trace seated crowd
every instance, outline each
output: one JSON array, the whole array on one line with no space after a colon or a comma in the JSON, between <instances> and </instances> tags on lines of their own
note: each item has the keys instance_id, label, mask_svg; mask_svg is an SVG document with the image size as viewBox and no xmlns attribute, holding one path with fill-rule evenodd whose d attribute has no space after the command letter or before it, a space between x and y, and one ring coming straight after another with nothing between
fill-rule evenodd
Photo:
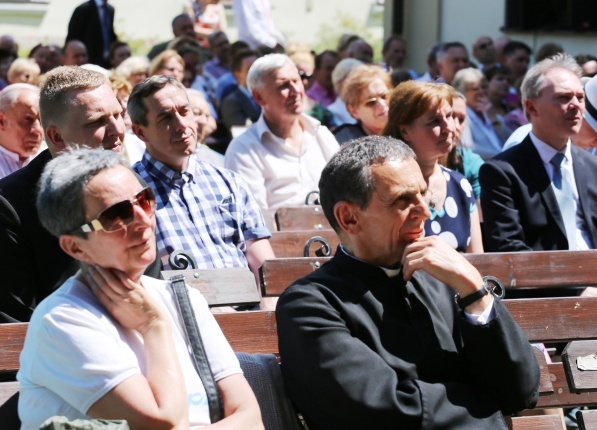
<instances>
[{"instance_id":1,"label":"seated crowd","mask_svg":"<svg viewBox=\"0 0 597 430\"><path fill-rule=\"evenodd\" d=\"M277 209L303 204L309 192L319 189L321 208L341 242L332 260L311 275L295 282L278 300L263 297L258 309L276 310L283 375L289 396L311 428L452 428L506 428L502 415L533 407L538 398L538 365L524 334L475 268L459 253L595 249L597 241L597 82L591 56L570 57L555 43L541 49L531 68L531 49L521 41L479 37L471 47L475 63L462 42L440 42L430 48L424 73L406 68L407 42L397 34L386 39L378 63L372 46L359 35L343 34L336 48L316 53L303 43L286 43L272 24L270 34L262 34L249 1L233 1L240 39L230 44L221 2L197 0L171 22L173 39L156 45L147 53L136 53L111 30L89 40L83 23L96 1L87 2L75 9L64 46L38 44L22 59L16 39L7 34L0 39L0 323L30 322L21 361L19 413L24 429L37 429L49 417L123 419L133 428L197 428L217 422L218 428L263 428L259 407L234 355L201 294L189 288L190 301L220 398L221 414L215 418L205 385L188 351L174 291L159 272L172 269L171 254L186 250L200 269L246 268L258 279L262 262L276 257L270 243ZM101 16L113 18L114 9L108 5ZM590 287L580 294L597 295Z\"/></svg>"}]
</instances>

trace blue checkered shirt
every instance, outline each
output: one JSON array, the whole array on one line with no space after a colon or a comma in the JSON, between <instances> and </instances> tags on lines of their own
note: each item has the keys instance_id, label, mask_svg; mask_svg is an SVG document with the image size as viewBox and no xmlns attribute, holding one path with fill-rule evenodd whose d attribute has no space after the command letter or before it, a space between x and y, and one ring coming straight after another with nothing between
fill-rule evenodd
<instances>
[{"instance_id":1,"label":"blue checkered shirt","mask_svg":"<svg viewBox=\"0 0 597 430\"><path fill-rule=\"evenodd\" d=\"M145 152L141 160L132 167L156 193L157 246L161 261L165 270L171 269L168 259L171 252L181 250L190 251L197 262L199 269L234 267L248 267L245 255L247 240L267 238L271 235L265 224L263 217L246 183L235 173L197 160L191 156L186 170L182 172L176 171L155 159Z\"/></svg>"}]
</instances>

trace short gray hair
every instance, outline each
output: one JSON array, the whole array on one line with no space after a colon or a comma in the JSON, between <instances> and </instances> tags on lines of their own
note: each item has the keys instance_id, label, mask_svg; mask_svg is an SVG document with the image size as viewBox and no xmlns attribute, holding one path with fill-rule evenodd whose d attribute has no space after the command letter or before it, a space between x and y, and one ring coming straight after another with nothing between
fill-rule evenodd
<instances>
[{"instance_id":1,"label":"short gray hair","mask_svg":"<svg viewBox=\"0 0 597 430\"><path fill-rule=\"evenodd\" d=\"M11 107L11 105L15 103L23 92L28 91L34 92L39 95L40 91L39 88L33 85L24 83L17 83L6 86L0 93L0 111L5 111Z\"/></svg>"},{"instance_id":2,"label":"short gray hair","mask_svg":"<svg viewBox=\"0 0 597 430\"><path fill-rule=\"evenodd\" d=\"M453 79L452 86L459 92L463 93L467 90L469 85L476 82L481 81L485 79L483 72L475 68L471 67L459 70L455 75Z\"/></svg>"},{"instance_id":3,"label":"short gray hair","mask_svg":"<svg viewBox=\"0 0 597 430\"><path fill-rule=\"evenodd\" d=\"M128 80L132 74L141 72L145 72L149 75L150 62L146 57L136 56L132 56L123 61L119 66L115 69L114 74Z\"/></svg>"},{"instance_id":4,"label":"short gray hair","mask_svg":"<svg viewBox=\"0 0 597 430\"><path fill-rule=\"evenodd\" d=\"M296 66L288 56L284 54L268 54L256 60L250 67L247 78L247 86L250 91L261 89L265 86L265 78L272 74L286 64L289 64L296 69Z\"/></svg>"},{"instance_id":5,"label":"short gray hair","mask_svg":"<svg viewBox=\"0 0 597 430\"><path fill-rule=\"evenodd\" d=\"M180 82L173 78L163 75L154 75L144 80L135 86L129 98L127 106L127 110L133 124L144 126L148 125L147 115L148 110L143 100L168 85L172 85L181 89L186 93L186 89Z\"/></svg>"},{"instance_id":6,"label":"short gray hair","mask_svg":"<svg viewBox=\"0 0 597 430\"><path fill-rule=\"evenodd\" d=\"M99 72L87 70L76 66L62 66L53 69L46 74L41 87L40 96L40 114L44 130L52 123L61 123L63 118L68 112L71 107L74 107L71 93L74 91L85 90L93 90L105 84L109 85L108 78Z\"/></svg>"},{"instance_id":7,"label":"short gray hair","mask_svg":"<svg viewBox=\"0 0 597 430\"><path fill-rule=\"evenodd\" d=\"M354 58L345 58L338 62L332 73L332 81L334 88L338 94L341 93L342 86L343 82L353 68L360 65L365 64L360 61Z\"/></svg>"},{"instance_id":8,"label":"short gray hair","mask_svg":"<svg viewBox=\"0 0 597 430\"><path fill-rule=\"evenodd\" d=\"M388 161L397 160L397 161L412 160L416 158L414 151L403 142L392 137L371 135L343 144L339 151L332 157L322 172L319 184L320 200L325 216L334 230L340 234L341 229L334 215L334 207L338 202L343 201L351 203L362 209L366 208L375 189L371 168L375 165L380 165Z\"/></svg>"},{"instance_id":9,"label":"short gray hair","mask_svg":"<svg viewBox=\"0 0 597 430\"><path fill-rule=\"evenodd\" d=\"M83 148L75 148L66 150L47 164L41 176L37 198L37 210L43 227L56 237L66 234L72 234L86 239L87 234L80 231L79 227L86 223L84 193L89 181L103 170L120 165L130 170L130 166L122 155L110 150Z\"/></svg>"},{"instance_id":10,"label":"short gray hair","mask_svg":"<svg viewBox=\"0 0 597 430\"><path fill-rule=\"evenodd\" d=\"M523 108L527 99L535 99L539 97L542 90L546 86L545 77L546 73L554 69L565 69L576 75L580 79L582 72L581 68L573 57L563 54L559 54L545 59L541 61L528 70L521 85L521 95Z\"/></svg>"}]
</instances>

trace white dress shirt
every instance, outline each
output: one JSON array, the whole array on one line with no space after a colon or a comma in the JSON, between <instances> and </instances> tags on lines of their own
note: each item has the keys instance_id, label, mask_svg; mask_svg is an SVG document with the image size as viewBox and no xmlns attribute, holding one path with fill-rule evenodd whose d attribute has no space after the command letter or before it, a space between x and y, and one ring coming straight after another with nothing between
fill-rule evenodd
<instances>
[{"instance_id":1,"label":"white dress shirt","mask_svg":"<svg viewBox=\"0 0 597 430\"><path fill-rule=\"evenodd\" d=\"M329 130L318 121L302 113L299 120L304 132L299 153L284 139L274 135L267 125L263 116L244 133L231 142L225 154L225 167L241 175L248 184L261 209L273 215L278 208L285 206L302 205L308 192L317 190L321 172L328 161L339 149L338 143Z\"/></svg>"},{"instance_id":2,"label":"white dress shirt","mask_svg":"<svg viewBox=\"0 0 597 430\"><path fill-rule=\"evenodd\" d=\"M572 145L569 139L563 152L566 157L566 162L561 165L562 176L565 176L572 190L574 201L576 217L576 242L577 250L584 250L593 249L593 245L590 236L589 231L586 227L579 202L578 190L576 185L570 145ZM530 137L532 142L537 150L551 182L553 180L554 172L554 167L550 162L558 151L535 136L531 130Z\"/></svg>"}]
</instances>

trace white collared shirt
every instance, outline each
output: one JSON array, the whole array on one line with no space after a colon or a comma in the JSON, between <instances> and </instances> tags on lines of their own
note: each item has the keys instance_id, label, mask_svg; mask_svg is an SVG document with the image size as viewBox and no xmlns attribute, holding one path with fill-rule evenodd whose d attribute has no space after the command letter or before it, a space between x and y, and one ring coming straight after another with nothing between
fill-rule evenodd
<instances>
[{"instance_id":1,"label":"white collared shirt","mask_svg":"<svg viewBox=\"0 0 597 430\"><path fill-rule=\"evenodd\" d=\"M321 172L329 160L339 150L339 145L329 130L318 121L304 114L298 118L303 130L300 154L286 140L275 135L269 128L262 114L258 121L245 132L231 142L225 154L225 167L242 175L248 184L261 209L273 215L277 209L284 206L303 205L309 191L317 190Z\"/></svg>"},{"instance_id":2,"label":"white collared shirt","mask_svg":"<svg viewBox=\"0 0 597 430\"><path fill-rule=\"evenodd\" d=\"M571 143L569 139L563 152L567 160L561 165L562 175L565 176L571 186L574 200L576 219L576 242L577 250L584 250L593 249L593 245L580 208L578 191L575 178L571 152ZM554 148L541 140L531 131L529 135L533 144L537 150L551 182L553 180L555 168L550 162L558 151Z\"/></svg>"}]
</instances>

